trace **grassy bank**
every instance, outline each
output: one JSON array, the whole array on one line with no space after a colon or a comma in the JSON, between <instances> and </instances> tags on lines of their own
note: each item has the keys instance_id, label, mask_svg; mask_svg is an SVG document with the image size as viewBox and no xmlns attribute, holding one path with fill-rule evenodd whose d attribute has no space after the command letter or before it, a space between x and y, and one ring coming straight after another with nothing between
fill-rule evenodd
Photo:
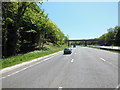
<instances>
[{"instance_id":1,"label":"grassy bank","mask_svg":"<svg viewBox=\"0 0 120 90\"><path fill-rule=\"evenodd\" d=\"M38 50L24 54L22 54L15 56L3 59L0 60L2 64L2 67L0 69L15 65L23 62L32 60L33 59L48 55L62 50L67 46L65 45L60 47L52 46L53 47L49 46L50 49L45 51L41 50Z\"/></svg>"},{"instance_id":2,"label":"grassy bank","mask_svg":"<svg viewBox=\"0 0 120 90\"><path fill-rule=\"evenodd\" d=\"M100 47L89 46L90 48L94 48L98 49L105 50L113 52L120 53L120 51L109 49L100 48Z\"/></svg>"}]
</instances>

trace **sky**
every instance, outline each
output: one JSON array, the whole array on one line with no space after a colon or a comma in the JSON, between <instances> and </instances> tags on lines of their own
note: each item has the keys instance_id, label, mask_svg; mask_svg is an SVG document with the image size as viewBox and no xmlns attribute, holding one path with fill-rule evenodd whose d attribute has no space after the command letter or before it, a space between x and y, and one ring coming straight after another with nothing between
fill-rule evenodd
<instances>
[{"instance_id":1,"label":"sky","mask_svg":"<svg viewBox=\"0 0 120 90\"><path fill-rule=\"evenodd\" d=\"M102 34L107 33L107 29L112 28L113 28L118 25L118 3L116 2L44 2L42 6L42 9L44 9L46 14L48 14L48 18L54 22L60 29L65 35L69 37L69 39L88 39L97 38L101 36Z\"/></svg>"}]
</instances>

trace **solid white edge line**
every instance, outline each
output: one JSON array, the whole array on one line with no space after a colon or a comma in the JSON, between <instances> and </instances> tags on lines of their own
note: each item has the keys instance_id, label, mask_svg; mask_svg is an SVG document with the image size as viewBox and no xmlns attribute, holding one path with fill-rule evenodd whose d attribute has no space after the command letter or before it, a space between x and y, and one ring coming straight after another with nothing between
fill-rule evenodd
<instances>
[{"instance_id":1,"label":"solid white edge line","mask_svg":"<svg viewBox=\"0 0 120 90\"><path fill-rule=\"evenodd\" d=\"M64 87L60 87L58 88L62 88Z\"/></svg>"},{"instance_id":2,"label":"solid white edge line","mask_svg":"<svg viewBox=\"0 0 120 90\"><path fill-rule=\"evenodd\" d=\"M30 61L25 62L12 66L5 68L0 70L0 74L2 77L2 73L4 73L10 70L12 70L19 67L29 64L33 62L35 62L39 60L42 62L43 61L47 58L54 56L59 53L63 51L58 51L60 52L55 53L42 57L34 59ZM1 78L1 77L0 76L0 78Z\"/></svg>"},{"instance_id":3,"label":"solid white edge line","mask_svg":"<svg viewBox=\"0 0 120 90\"><path fill-rule=\"evenodd\" d=\"M20 70L13 73L1 78L0 79L5 78L6 78L13 75L25 70L31 67L41 63L46 61L52 58L53 57L55 56L51 56L51 57L44 59L44 60L34 64L24 68Z\"/></svg>"},{"instance_id":4,"label":"solid white edge line","mask_svg":"<svg viewBox=\"0 0 120 90\"><path fill-rule=\"evenodd\" d=\"M45 56L38 58L34 59L30 61L23 62L19 64L17 64L13 66L8 67L0 70L0 73L2 73L2 72L10 70L15 68L18 67L28 64L33 62L47 58L50 58L48 57L53 56L63 51L58 51L60 52L55 53Z\"/></svg>"}]
</instances>

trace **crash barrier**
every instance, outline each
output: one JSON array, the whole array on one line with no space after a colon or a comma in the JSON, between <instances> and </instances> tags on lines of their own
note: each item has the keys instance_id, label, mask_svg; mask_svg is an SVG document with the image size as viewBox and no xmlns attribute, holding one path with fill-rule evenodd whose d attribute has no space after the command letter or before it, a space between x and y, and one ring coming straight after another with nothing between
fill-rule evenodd
<instances>
[{"instance_id":1,"label":"crash barrier","mask_svg":"<svg viewBox=\"0 0 120 90\"><path fill-rule=\"evenodd\" d=\"M113 50L120 51L120 47L110 46L95 46L93 47L98 47L102 49Z\"/></svg>"}]
</instances>

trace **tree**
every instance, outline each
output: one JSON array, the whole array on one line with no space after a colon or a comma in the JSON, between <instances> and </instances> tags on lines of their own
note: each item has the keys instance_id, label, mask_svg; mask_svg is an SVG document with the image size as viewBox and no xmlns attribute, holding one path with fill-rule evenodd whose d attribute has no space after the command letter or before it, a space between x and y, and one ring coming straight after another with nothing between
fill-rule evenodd
<instances>
[{"instance_id":1,"label":"tree","mask_svg":"<svg viewBox=\"0 0 120 90\"><path fill-rule=\"evenodd\" d=\"M120 27L118 26L117 26L113 28L109 28L108 31L107 29L108 33L106 33L99 37L100 41L97 43L100 45L109 45L107 46L115 45L120 46Z\"/></svg>"},{"instance_id":2,"label":"tree","mask_svg":"<svg viewBox=\"0 0 120 90\"><path fill-rule=\"evenodd\" d=\"M30 51L35 50L36 46L38 46L43 47L44 45L48 40L55 45L57 45L59 46L65 43L66 36L61 31L56 24L49 19L48 20L48 15L43 12L45 11L41 9L36 2L4 2L3 5L2 9L3 11L3 26L2 30L3 36L2 40L3 42L3 56L6 57L15 55L19 53L25 53ZM40 5L42 5L41 3Z\"/></svg>"},{"instance_id":3,"label":"tree","mask_svg":"<svg viewBox=\"0 0 120 90\"><path fill-rule=\"evenodd\" d=\"M17 47L18 35L18 31L20 27L21 21L21 19L25 12L27 7L28 7L30 3L22 2L8 2L4 3L1 4L3 4L2 7L3 5L2 11L3 9L3 19L4 23L3 27L7 27L6 28L7 31L5 31L7 35L6 36L7 39L5 43L6 43L5 50L7 50L7 54L5 51L4 55L5 53L5 56L9 56L17 54L16 53Z\"/></svg>"},{"instance_id":4,"label":"tree","mask_svg":"<svg viewBox=\"0 0 120 90\"><path fill-rule=\"evenodd\" d=\"M120 46L120 26L116 26L114 30L115 30L115 45Z\"/></svg>"}]
</instances>

